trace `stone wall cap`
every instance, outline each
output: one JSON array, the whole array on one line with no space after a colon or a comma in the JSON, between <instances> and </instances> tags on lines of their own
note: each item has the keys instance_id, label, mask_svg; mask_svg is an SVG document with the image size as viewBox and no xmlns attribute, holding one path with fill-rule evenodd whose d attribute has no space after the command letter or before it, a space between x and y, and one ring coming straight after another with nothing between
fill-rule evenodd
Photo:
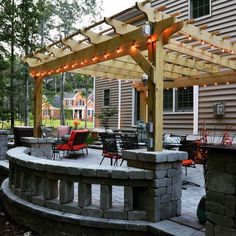
<instances>
[{"instance_id":1,"label":"stone wall cap","mask_svg":"<svg viewBox=\"0 0 236 236\"><path fill-rule=\"evenodd\" d=\"M134 160L144 162L158 163L169 162L173 162L180 161L184 160L188 158L188 156L187 152L172 150L153 151L139 150L127 150L123 152L124 154L124 159L129 160Z\"/></svg>"},{"instance_id":2,"label":"stone wall cap","mask_svg":"<svg viewBox=\"0 0 236 236\"><path fill-rule=\"evenodd\" d=\"M9 135L10 133L10 131L8 130L0 130L0 135Z\"/></svg>"},{"instance_id":3,"label":"stone wall cap","mask_svg":"<svg viewBox=\"0 0 236 236\"><path fill-rule=\"evenodd\" d=\"M54 160L50 160L38 157L30 156L28 153L30 152L30 148L26 147L17 147L7 151L7 156L9 161L18 165L24 167L35 170L45 171L57 174L65 174L81 176L93 177L97 176L98 177L107 177L107 178L111 177L115 179L128 179L131 175L133 179L140 179L140 176L143 176L143 179L152 179L153 175L152 171L132 167L114 166L107 166L95 165L93 164L89 165L78 163L69 163L64 161L58 162Z\"/></svg>"}]
</instances>

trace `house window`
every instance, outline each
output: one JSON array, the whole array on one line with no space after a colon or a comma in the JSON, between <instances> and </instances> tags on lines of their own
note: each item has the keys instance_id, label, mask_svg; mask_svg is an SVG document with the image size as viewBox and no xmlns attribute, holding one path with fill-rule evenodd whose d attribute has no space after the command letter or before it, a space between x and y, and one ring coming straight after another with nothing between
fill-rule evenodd
<instances>
[{"instance_id":1,"label":"house window","mask_svg":"<svg viewBox=\"0 0 236 236\"><path fill-rule=\"evenodd\" d=\"M193 111L193 87L188 87L190 88L184 88L174 89L164 90L163 100L163 108L165 112L189 112Z\"/></svg>"},{"instance_id":2,"label":"house window","mask_svg":"<svg viewBox=\"0 0 236 236\"><path fill-rule=\"evenodd\" d=\"M190 17L196 19L194 18L199 18L210 14L210 0L190 0Z\"/></svg>"},{"instance_id":3,"label":"house window","mask_svg":"<svg viewBox=\"0 0 236 236\"><path fill-rule=\"evenodd\" d=\"M184 112L189 111L193 111L193 87L188 87L190 88L181 88L177 90L176 91L175 96L176 102L175 100L176 111L180 111Z\"/></svg>"},{"instance_id":4,"label":"house window","mask_svg":"<svg viewBox=\"0 0 236 236\"><path fill-rule=\"evenodd\" d=\"M89 109L87 115L90 116L90 111Z\"/></svg>"},{"instance_id":5,"label":"house window","mask_svg":"<svg viewBox=\"0 0 236 236\"><path fill-rule=\"evenodd\" d=\"M103 99L103 105L105 106L109 106L110 104L110 89L106 89L104 90Z\"/></svg>"},{"instance_id":6,"label":"house window","mask_svg":"<svg viewBox=\"0 0 236 236\"><path fill-rule=\"evenodd\" d=\"M166 90L168 89L164 90L163 103L163 107L164 111L170 112L173 111L173 90L171 89Z\"/></svg>"}]
</instances>

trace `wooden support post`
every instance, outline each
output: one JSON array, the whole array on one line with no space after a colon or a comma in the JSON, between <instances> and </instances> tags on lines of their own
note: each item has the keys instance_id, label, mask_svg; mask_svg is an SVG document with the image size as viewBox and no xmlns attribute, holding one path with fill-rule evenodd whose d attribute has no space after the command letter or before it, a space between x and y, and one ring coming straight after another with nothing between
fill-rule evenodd
<instances>
[{"instance_id":1,"label":"wooden support post","mask_svg":"<svg viewBox=\"0 0 236 236\"><path fill-rule=\"evenodd\" d=\"M43 78L37 77L35 79L35 84L34 91L35 89L34 98L34 137L40 137L41 133L40 127L42 123L42 90Z\"/></svg>"},{"instance_id":2,"label":"wooden support post","mask_svg":"<svg viewBox=\"0 0 236 236\"><path fill-rule=\"evenodd\" d=\"M156 69L154 73L155 89L155 110L154 137L155 137L154 142L154 150L157 151L161 151L163 146L163 95L164 65L164 52L162 38L156 42L155 63L155 65Z\"/></svg>"}]
</instances>

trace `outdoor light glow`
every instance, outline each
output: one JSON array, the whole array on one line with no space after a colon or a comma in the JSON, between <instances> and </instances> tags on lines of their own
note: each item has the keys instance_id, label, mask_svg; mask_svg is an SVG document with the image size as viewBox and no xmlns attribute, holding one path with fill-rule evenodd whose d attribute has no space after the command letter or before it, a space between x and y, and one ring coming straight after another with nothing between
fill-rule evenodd
<instances>
[{"instance_id":1,"label":"outdoor light glow","mask_svg":"<svg viewBox=\"0 0 236 236\"><path fill-rule=\"evenodd\" d=\"M131 49L135 50L136 49L135 40L132 44Z\"/></svg>"}]
</instances>

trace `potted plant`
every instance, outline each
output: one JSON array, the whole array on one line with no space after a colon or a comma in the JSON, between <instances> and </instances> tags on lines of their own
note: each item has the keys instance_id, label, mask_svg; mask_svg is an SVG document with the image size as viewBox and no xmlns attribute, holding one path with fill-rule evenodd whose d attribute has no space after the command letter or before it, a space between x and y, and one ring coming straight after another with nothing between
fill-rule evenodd
<instances>
[{"instance_id":1,"label":"potted plant","mask_svg":"<svg viewBox=\"0 0 236 236\"><path fill-rule=\"evenodd\" d=\"M106 131L109 127L109 121L116 113L117 115L117 111L116 107L105 107L103 108L102 108L100 113L99 114L95 114L95 117L99 119L100 119L100 120L103 125Z\"/></svg>"}]
</instances>

